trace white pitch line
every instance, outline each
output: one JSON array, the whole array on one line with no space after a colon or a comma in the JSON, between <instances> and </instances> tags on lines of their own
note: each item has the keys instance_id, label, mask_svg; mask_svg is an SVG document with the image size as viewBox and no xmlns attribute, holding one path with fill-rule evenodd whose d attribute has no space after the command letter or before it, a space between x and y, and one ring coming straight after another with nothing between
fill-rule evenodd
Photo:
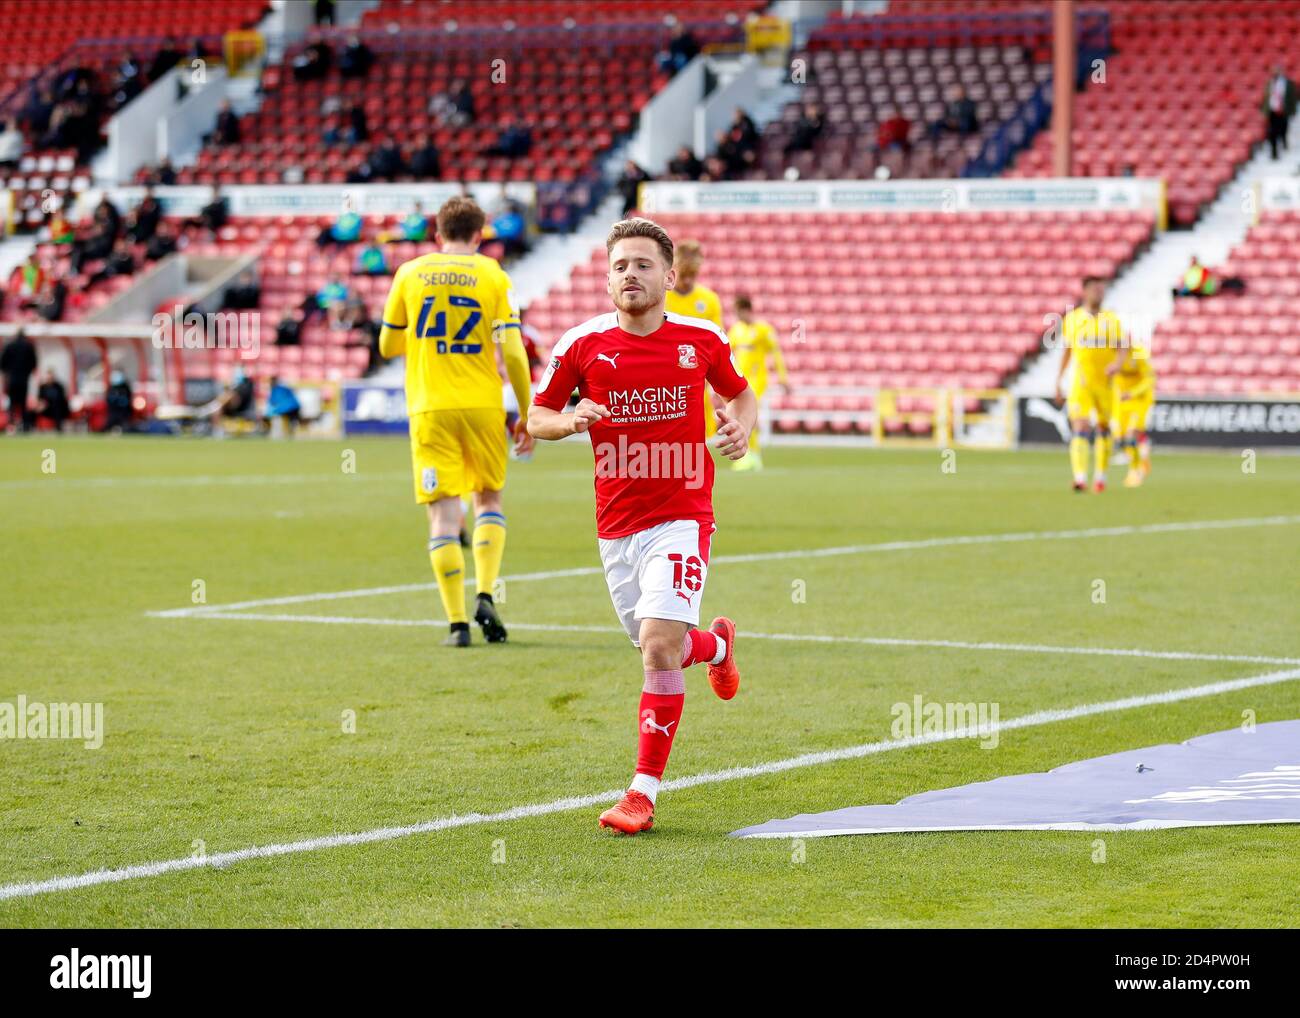
<instances>
[{"instance_id":1,"label":"white pitch line","mask_svg":"<svg viewBox=\"0 0 1300 1018\"><path fill-rule=\"evenodd\" d=\"M406 826L381 828L357 833L328 835L304 840L254 847L197 857L192 856L54 878L0 886L0 901L211 867L222 868L243 861L284 856L345 846L376 843L466 826L511 821L585 808L618 798L625 789L620 789L520 806L493 813L455 815ZM821 751L755 765L706 772L664 782L663 790L678 790L772 774L933 743L1031 727L1093 715L1176 702L1300 679L1300 668L1164 692L1066 708L1044 710L996 724L968 734L965 730L866 743L834 750Z\"/></svg>"},{"instance_id":2,"label":"white pitch line","mask_svg":"<svg viewBox=\"0 0 1300 1018\"><path fill-rule=\"evenodd\" d=\"M1240 655L1202 652L1007 643L983 641L979 642L910 638L864 637L810 634L739 631L738 636L747 639L900 647L972 650L976 651L1094 656L1108 656L1171 660L1291 665L1300 665L1300 658L1256 655ZM269 622L440 628L448 623L439 619L401 619L369 617L210 611L182 618ZM531 623L510 621L508 628L529 631L592 633L625 635L622 627L589 625Z\"/></svg>"},{"instance_id":3,"label":"white pitch line","mask_svg":"<svg viewBox=\"0 0 1300 1018\"><path fill-rule=\"evenodd\" d=\"M802 558L815 558L929 549L938 547L1046 540L1065 540L1097 537L1298 524L1300 515L1276 516L1137 525L1073 530L1023 532L958 536L810 549L714 556L710 564L744 563ZM423 583L294 595L209 606L198 606L147 612L152 617L182 617L248 608L381 595L398 592L436 589L435 583ZM502 576L502 582L523 582L602 574L601 567L591 566Z\"/></svg>"}]
</instances>

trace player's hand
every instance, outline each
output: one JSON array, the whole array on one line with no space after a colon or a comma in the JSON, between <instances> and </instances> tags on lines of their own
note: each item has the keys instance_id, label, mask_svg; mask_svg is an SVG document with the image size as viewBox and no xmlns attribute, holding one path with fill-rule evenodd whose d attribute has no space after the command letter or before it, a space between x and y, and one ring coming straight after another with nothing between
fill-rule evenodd
<instances>
[{"instance_id":1,"label":"player's hand","mask_svg":"<svg viewBox=\"0 0 1300 1018\"><path fill-rule=\"evenodd\" d=\"M739 460L747 453L749 433L740 422L730 416L724 408L716 411L717 431L714 441L715 446L724 457L733 460Z\"/></svg>"},{"instance_id":2,"label":"player's hand","mask_svg":"<svg viewBox=\"0 0 1300 1018\"><path fill-rule=\"evenodd\" d=\"M534 451L535 439L528 431L526 419L521 417L516 423L513 434L514 442L513 450L516 457L526 457Z\"/></svg>"},{"instance_id":3,"label":"player's hand","mask_svg":"<svg viewBox=\"0 0 1300 1018\"><path fill-rule=\"evenodd\" d=\"M1065 404L1064 396L1059 386L1058 385L1053 401L1054 405L1059 408Z\"/></svg>"},{"instance_id":4,"label":"player's hand","mask_svg":"<svg viewBox=\"0 0 1300 1018\"><path fill-rule=\"evenodd\" d=\"M611 416L611 412L606 406L596 403L590 399L584 398L579 401L572 413L574 433L585 433L594 423Z\"/></svg>"}]
</instances>

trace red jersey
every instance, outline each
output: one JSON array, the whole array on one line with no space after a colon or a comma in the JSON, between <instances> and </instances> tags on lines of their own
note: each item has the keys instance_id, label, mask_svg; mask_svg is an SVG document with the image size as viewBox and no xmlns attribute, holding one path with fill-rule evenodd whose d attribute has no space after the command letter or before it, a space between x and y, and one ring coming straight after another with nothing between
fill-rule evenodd
<instances>
[{"instance_id":1,"label":"red jersey","mask_svg":"<svg viewBox=\"0 0 1300 1018\"><path fill-rule=\"evenodd\" d=\"M561 412L575 387L581 396L608 407L612 415L593 424L589 430L594 452L597 533L603 539L622 537L671 520L713 521L712 492L715 466L705 444L705 381L724 399L731 400L748 386L734 365L726 335L708 320L666 313L664 323L649 336L632 335L619 327L616 313L610 311L570 330L557 342L533 403Z\"/></svg>"}]
</instances>

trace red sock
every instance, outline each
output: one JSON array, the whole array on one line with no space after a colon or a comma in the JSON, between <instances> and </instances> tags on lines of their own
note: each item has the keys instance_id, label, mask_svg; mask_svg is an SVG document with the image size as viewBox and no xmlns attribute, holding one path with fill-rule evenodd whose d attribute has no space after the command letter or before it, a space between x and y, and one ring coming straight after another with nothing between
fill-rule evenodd
<instances>
[{"instance_id":1,"label":"red sock","mask_svg":"<svg viewBox=\"0 0 1300 1018\"><path fill-rule=\"evenodd\" d=\"M686 634L684 644L682 668L688 667L695 664L711 662L717 654L718 648L718 638L713 632L691 629Z\"/></svg>"},{"instance_id":2,"label":"red sock","mask_svg":"<svg viewBox=\"0 0 1300 1018\"><path fill-rule=\"evenodd\" d=\"M682 670L647 670L639 710L639 731L636 773L648 775L657 779L662 778L676 733L684 704L685 685Z\"/></svg>"}]
</instances>

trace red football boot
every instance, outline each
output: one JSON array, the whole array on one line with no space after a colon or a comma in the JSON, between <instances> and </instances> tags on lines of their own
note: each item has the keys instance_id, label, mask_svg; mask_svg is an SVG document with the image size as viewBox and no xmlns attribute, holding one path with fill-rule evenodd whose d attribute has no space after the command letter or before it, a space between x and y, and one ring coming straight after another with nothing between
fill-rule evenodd
<instances>
[{"instance_id":1,"label":"red football boot","mask_svg":"<svg viewBox=\"0 0 1300 1018\"><path fill-rule=\"evenodd\" d=\"M729 700L735 696L740 683L740 676L735 660L736 627L733 621L725 617L714 618L708 630L726 642L726 652L723 660L718 664L709 664L707 671L709 681L716 695L723 700Z\"/></svg>"},{"instance_id":2,"label":"red football boot","mask_svg":"<svg viewBox=\"0 0 1300 1018\"><path fill-rule=\"evenodd\" d=\"M647 796L637 790L629 790L616 805L602 813L599 818L599 826L611 828L624 834L633 835L650 829L653 825L654 805Z\"/></svg>"}]
</instances>

